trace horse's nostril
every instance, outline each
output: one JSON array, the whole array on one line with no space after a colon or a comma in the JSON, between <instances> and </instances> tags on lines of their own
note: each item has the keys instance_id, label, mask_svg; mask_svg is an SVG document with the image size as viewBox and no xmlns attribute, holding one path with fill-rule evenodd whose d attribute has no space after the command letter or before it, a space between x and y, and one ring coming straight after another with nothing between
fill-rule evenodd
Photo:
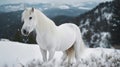
<instances>
[{"instance_id":1,"label":"horse's nostril","mask_svg":"<svg viewBox=\"0 0 120 67\"><path fill-rule=\"evenodd\" d=\"M27 31L25 30L22 31L24 32L22 33L27 34Z\"/></svg>"},{"instance_id":2,"label":"horse's nostril","mask_svg":"<svg viewBox=\"0 0 120 67\"><path fill-rule=\"evenodd\" d=\"M23 30L23 33L26 33L26 30Z\"/></svg>"},{"instance_id":3,"label":"horse's nostril","mask_svg":"<svg viewBox=\"0 0 120 67\"><path fill-rule=\"evenodd\" d=\"M24 36L28 36L29 32L26 30L24 29L21 31Z\"/></svg>"}]
</instances>

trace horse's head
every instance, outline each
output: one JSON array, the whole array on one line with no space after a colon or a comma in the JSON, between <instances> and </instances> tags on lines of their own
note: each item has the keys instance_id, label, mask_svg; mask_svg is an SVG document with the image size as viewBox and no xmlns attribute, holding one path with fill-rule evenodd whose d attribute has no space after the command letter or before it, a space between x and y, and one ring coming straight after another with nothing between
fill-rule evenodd
<instances>
[{"instance_id":1,"label":"horse's head","mask_svg":"<svg viewBox=\"0 0 120 67\"><path fill-rule=\"evenodd\" d=\"M22 14L22 22L24 23L21 30L22 35L27 36L34 30L36 26L36 22L35 9L33 8L28 8L24 10Z\"/></svg>"}]
</instances>

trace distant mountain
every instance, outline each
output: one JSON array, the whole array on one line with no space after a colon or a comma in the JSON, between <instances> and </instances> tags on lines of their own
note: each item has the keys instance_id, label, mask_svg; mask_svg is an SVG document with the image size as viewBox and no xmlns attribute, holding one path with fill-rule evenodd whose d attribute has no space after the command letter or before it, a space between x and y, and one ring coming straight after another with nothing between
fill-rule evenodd
<instances>
[{"instance_id":1,"label":"distant mountain","mask_svg":"<svg viewBox=\"0 0 120 67\"><path fill-rule=\"evenodd\" d=\"M69 4L57 5L57 6L53 4L44 3L34 4L29 4L23 3L25 4L20 3L18 4L9 4L1 5L0 8L0 13L5 13L10 12L23 10L27 7L33 7L38 9L45 13L47 16L52 17L60 15L71 16L77 16L81 14L86 12L87 11L91 9L91 5L90 7L86 6L78 6L80 5L76 6L68 5ZM80 11L82 12L79 12Z\"/></svg>"},{"instance_id":2,"label":"distant mountain","mask_svg":"<svg viewBox=\"0 0 120 67\"><path fill-rule=\"evenodd\" d=\"M75 18L76 22L79 22L80 24L80 26L79 26L82 32L83 38L86 44L87 44L91 47L111 47L112 44L112 46L119 45L120 47L120 8L119 4L120 6L120 2L119 0L115 0L110 2L101 3L93 9Z\"/></svg>"},{"instance_id":3,"label":"distant mountain","mask_svg":"<svg viewBox=\"0 0 120 67\"><path fill-rule=\"evenodd\" d=\"M22 23L20 22L21 14L22 11L16 11L18 12L14 12L2 13L0 15L0 38L5 38L12 39L15 34L15 30L16 31L21 27Z\"/></svg>"},{"instance_id":4,"label":"distant mountain","mask_svg":"<svg viewBox=\"0 0 120 67\"><path fill-rule=\"evenodd\" d=\"M47 10L43 11L48 17L53 17L62 15L66 16L70 16L74 17L84 13L88 11L89 10L84 9L72 8L72 7L68 9L63 9L57 8L45 9Z\"/></svg>"}]
</instances>

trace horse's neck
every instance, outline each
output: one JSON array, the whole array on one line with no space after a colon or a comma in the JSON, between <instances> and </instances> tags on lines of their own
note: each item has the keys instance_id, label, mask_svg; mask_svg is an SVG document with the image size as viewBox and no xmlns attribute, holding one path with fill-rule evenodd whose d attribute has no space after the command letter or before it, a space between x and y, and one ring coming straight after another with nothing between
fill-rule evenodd
<instances>
[{"instance_id":1,"label":"horse's neck","mask_svg":"<svg viewBox=\"0 0 120 67\"><path fill-rule=\"evenodd\" d=\"M41 12L37 11L37 15L36 13L38 21L37 22L37 27L36 25L37 29L36 27L37 31L39 31L41 33L49 33L47 32L52 33L55 31L56 27L55 23L46 16Z\"/></svg>"}]
</instances>

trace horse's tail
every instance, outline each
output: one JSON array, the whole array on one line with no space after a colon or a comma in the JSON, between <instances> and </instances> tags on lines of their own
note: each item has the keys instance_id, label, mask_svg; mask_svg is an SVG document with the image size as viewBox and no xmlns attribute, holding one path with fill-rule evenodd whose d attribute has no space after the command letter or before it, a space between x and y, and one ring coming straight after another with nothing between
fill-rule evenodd
<instances>
[{"instance_id":1,"label":"horse's tail","mask_svg":"<svg viewBox=\"0 0 120 67\"><path fill-rule=\"evenodd\" d=\"M76 39L76 43L74 44L77 44L80 49L79 51L81 51L78 53L81 53L85 50L86 46L83 40L81 32L79 27L77 27L76 30L76 36L77 34Z\"/></svg>"},{"instance_id":2,"label":"horse's tail","mask_svg":"<svg viewBox=\"0 0 120 67\"><path fill-rule=\"evenodd\" d=\"M68 58L68 64L70 64L72 60L72 59L75 55L74 45L72 46L67 50L66 51Z\"/></svg>"},{"instance_id":3,"label":"horse's tail","mask_svg":"<svg viewBox=\"0 0 120 67\"><path fill-rule=\"evenodd\" d=\"M68 58L68 63L71 62L72 57L76 56L77 57L76 60L79 60L80 53L81 55L82 53L85 49L86 47L82 38L81 32L78 26L77 26L73 24L71 25L76 34L76 40L72 47L71 47L67 50L66 51Z\"/></svg>"}]
</instances>

